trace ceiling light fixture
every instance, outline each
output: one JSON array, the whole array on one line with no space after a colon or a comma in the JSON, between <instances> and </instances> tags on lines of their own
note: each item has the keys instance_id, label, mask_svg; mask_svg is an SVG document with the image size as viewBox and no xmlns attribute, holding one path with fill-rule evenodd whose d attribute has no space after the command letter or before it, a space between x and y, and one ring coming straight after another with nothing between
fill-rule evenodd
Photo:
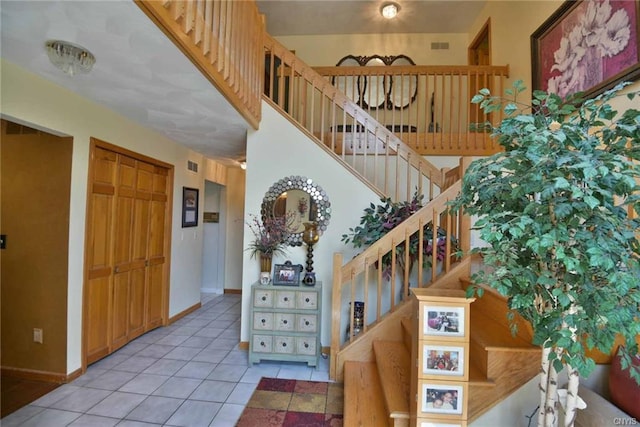
<instances>
[{"instance_id":1,"label":"ceiling light fixture","mask_svg":"<svg viewBox=\"0 0 640 427\"><path fill-rule=\"evenodd\" d=\"M383 17L387 19L392 19L396 17L400 9L399 5L395 3L385 3L381 8L380 12Z\"/></svg>"},{"instance_id":2,"label":"ceiling light fixture","mask_svg":"<svg viewBox=\"0 0 640 427\"><path fill-rule=\"evenodd\" d=\"M92 68L96 61L93 54L83 47L65 41L57 40L48 40L45 44L45 48L50 61L58 68L67 74L72 76L78 73L88 73Z\"/></svg>"}]
</instances>

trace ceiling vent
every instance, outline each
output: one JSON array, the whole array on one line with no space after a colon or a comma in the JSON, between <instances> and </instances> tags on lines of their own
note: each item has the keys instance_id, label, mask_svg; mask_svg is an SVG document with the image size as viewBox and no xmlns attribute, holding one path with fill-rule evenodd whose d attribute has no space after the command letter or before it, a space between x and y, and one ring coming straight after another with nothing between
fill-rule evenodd
<instances>
[{"instance_id":1,"label":"ceiling vent","mask_svg":"<svg viewBox=\"0 0 640 427\"><path fill-rule=\"evenodd\" d=\"M432 42L431 45L431 49L434 50L448 50L449 48L449 42Z\"/></svg>"},{"instance_id":2,"label":"ceiling vent","mask_svg":"<svg viewBox=\"0 0 640 427\"><path fill-rule=\"evenodd\" d=\"M187 165L188 170L192 171L196 173L198 172L198 164L192 161L188 160Z\"/></svg>"}]
</instances>

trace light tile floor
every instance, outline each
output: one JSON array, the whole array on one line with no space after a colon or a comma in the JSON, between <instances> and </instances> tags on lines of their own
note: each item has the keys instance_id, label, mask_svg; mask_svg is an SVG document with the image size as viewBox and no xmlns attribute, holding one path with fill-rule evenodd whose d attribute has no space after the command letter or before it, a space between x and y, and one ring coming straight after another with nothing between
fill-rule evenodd
<instances>
[{"instance_id":1,"label":"light tile floor","mask_svg":"<svg viewBox=\"0 0 640 427\"><path fill-rule=\"evenodd\" d=\"M61 386L43 397L0 420L1 427L110 426L193 426L230 427L234 426L262 376L267 377L321 381L328 381L328 360L321 358L317 369L300 363L263 362L248 368L247 351L239 350L241 295L228 294L220 295L203 294L201 308L170 325L148 332L107 357L89 366L86 373L72 382Z\"/></svg>"}]
</instances>

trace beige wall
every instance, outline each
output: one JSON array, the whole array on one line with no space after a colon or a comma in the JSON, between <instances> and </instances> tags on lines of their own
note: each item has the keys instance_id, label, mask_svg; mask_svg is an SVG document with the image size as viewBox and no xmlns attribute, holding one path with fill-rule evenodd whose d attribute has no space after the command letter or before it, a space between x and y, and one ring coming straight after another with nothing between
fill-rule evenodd
<instances>
[{"instance_id":1,"label":"beige wall","mask_svg":"<svg viewBox=\"0 0 640 427\"><path fill-rule=\"evenodd\" d=\"M1 232L7 235L7 247L2 250L0 283L1 287L1 340L2 368L42 373L51 378L64 378L66 371L66 355L68 255L66 249L69 239L69 205L73 140L45 134L7 134L3 133L0 143L1 173ZM40 328L43 332L43 343L33 342L33 328Z\"/></svg>"},{"instance_id":2,"label":"beige wall","mask_svg":"<svg viewBox=\"0 0 640 427\"><path fill-rule=\"evenodd\" d=\"M337 64L340 59L347 55L368 56L376 54L381 55L407 55L418 65L463 65L467 63L467 34L352 34L350 35L303 36L288 36L276 37L278 41L291 50L295 50L297 56L309 65L314 66L332 66ZM449 50L431 50L431 42L449 42Z\"/></svg>"},{"instance_id":3,"label":"beige wall","mask_svg":"<svg viewBox=\"0 0 640 427\"><path fill-rule=\"evenodd\" d=\"M86 203L89 146L90 138L94 137L165 162L175 166L174 185L170 286L169 317L175 315L199 302L202 271L202 212L196 228L181 229L181 198L183 186L199 188L204 194L204 159L202 155L188 149L105 108L3 60L1 64L2 117L16 120L58 135L73 136L73 143L69 212L67 305L66 314L66 374L81 368L82 305L83 271ZM192 160L202 166L197 174L187 170L187 160Z\"/></svg>"}]
</instances>

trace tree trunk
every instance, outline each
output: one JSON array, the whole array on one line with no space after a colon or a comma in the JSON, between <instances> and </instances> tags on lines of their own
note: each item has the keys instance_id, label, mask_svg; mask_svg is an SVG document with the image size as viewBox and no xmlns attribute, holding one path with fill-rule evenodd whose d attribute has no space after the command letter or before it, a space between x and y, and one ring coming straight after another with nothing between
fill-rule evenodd
<instances>
[{"instance_id":1,"label":"tree trunk","mask_svg":"<svg viewBox=\"0 0 640 427\"><path fill-rule=\"evenodd\" d=\"M567 364L568 374L568 379L567 394L565 410L564 427L573 427L577 413L578 407L578 401L579 375L578 371Z\"/></svg>"},{"instance_id":2,"label":"tree trunk","mask_svg":"<svg viewBox=\"0 0 640 427\"><path fill-rule=\"evenodd\" d=\"M545 407L545 427L557 427L558 423L558 400L557 389L558 373L551 362L549 365L549 369ZM562 348L552 348L558 355L562 355Z\"/></svg>"},{"instance_id":3,"label":"tree trunk","mask_svg":"<svg viewBox=\"0 0 640 427\"><path fill-rule=\"evenodd\" d=\"M543 350L541 360L540 380L539 381L540 398L538 418L538 427L545 427L545 410L546 406L547 394L549 371L549 355L551 351L551 347L546 347L546 342L543 346Z\"/></svg>"}]
</instances>

